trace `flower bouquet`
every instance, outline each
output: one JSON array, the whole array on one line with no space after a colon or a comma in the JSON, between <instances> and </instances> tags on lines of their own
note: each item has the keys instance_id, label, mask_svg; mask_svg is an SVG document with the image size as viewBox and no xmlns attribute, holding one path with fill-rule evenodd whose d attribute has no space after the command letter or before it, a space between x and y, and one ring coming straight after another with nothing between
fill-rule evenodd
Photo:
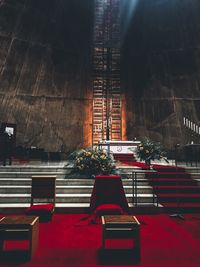
<instances>
[{"instance_id":1,"label":"flower bouquet","mask_svg":"<svg viewBox=\"0 0 200 267\"><path fill-rule=\"evenodd\" d=\"M151 163L151 160L159 160L163 159L167 162L168 162L166 156L165 156L166 154L161 144L158 142L153 141L146 137L145 137L139 145L136 152L137 155L141 161L143 160L148 165L152 164Z\"/></svg>"},{"instance_id":2,"label":"flower bouquet","mask_svg":"<svg viewBox=\"0 0 200 267\"><path fill-rule=\"evenodd\" d=\"M79 173L88 175L107 174L115 173L114 172L115 168L115 164L112 155L109 154L107 150L103 149L100 149L96 147L97 148L92 148L82 149L74 153L74 170Z\"/></svg>"}]
</instances>

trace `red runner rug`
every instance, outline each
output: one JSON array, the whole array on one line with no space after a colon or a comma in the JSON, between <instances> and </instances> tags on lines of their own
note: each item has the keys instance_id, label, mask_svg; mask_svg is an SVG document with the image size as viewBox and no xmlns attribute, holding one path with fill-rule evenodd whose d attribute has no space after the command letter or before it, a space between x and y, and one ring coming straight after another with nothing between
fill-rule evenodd
<instances>
[{"instance_id":1,"label":"red runner rug","mask_svg":"<svg viewBox=\"0 0 200 267\"><path fill-rule=\"evenodd\" d=\"M153 188L154 192L158 198L158 202L164 206L167 210L169 209L173 211L178 212L186 211L195 212L200 209L200 186L183 167L166 165L152 164L151 169L157 172L146 172L144 176L148 179L149 183ZM151 168L143 162L129 162L125 161L122 163L129 165L138 167L145 171Z\"/></svg>"},{"instance_id":2,"label":"red runner rug","mask_svg":"<svg viewBox=\"0 0 200 267\"><path fill-rule=\"evenodd\" d=\"M55 214L52 222L46 223L40 223L39 228L39 243L36 252L31 261L27 261L22 252L18 251L12 252L12 248L25 248L26 244L15 241L8 241L6 247L7 259L0 259L0 266L47 267L93 267L100 266L111 267L116 266L161 267L200 267L200 261L199 252L200 250L200 216L195 214L193 218L187 219L183 221L173 219L166 215L137 215L138 220L142 222L141 227L141 262L136 264L134 261L134 254L129 255L129 257L124 257L121 251L110 251L105 255L101 254L101 241L102 239L101 224L84 226L77 226L77 222L86 214Z\"/></svg>"}]
</instances>

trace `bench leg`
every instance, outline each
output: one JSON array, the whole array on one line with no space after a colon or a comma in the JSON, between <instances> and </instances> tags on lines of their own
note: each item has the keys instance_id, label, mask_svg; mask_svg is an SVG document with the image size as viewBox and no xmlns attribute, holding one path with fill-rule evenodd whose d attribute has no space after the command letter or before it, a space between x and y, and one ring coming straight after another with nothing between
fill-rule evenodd
<instances>
[{"instance_id":1,"label":"bench leg","mask_svg":"<svg viewBox=\"0 0 200 267\"><path fill-rule=\"evenodd\" d=\"M141 252L140 239L140 227L138 227L134 230L135 232L135 249L138 260L140 260L141 256Z\"/></svg>"},{"instance_id":2,"label":"bench leg","mask_svg":"<svg viewBox=\"0 0 200 267\"><path fill-rule=\"evenodd\" d=\"M31 259L33 256L36 250L38 243L38 234L39 224L39 220L37 220L37 221L32 227L30 230L29 243L29 258Z\"/></svg>"},{"instance_id":3,"label":"bench leg","mask_svg":"<svg viewBox=\"0 0 200 267\"><path fill-rule=\"evenodd\" d=\"M106 228L105 230L105 225L103 225L102 228L102 249L106 248L105 247L105 234Z\"/></svg>"},{"instance_id":4,"label":"bench leg","mask_svg":"<svg viewBox=\"0 0 200 267\"><path fill-rule=\"evenodd\" d=\"M4 244L4 239L2 238L0 238L0 255L3 254ZM1 236L1 232L0 234Z\"/></svg>"}]
</instances>

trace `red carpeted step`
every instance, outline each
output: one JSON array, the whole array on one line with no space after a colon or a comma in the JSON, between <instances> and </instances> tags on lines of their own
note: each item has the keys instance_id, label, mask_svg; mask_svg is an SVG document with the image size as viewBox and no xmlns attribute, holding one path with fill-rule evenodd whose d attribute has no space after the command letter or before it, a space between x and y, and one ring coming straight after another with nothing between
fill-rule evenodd
<instances>
[{"instance_id":1,"label":"red carpeted step","mask_svg":"<svg viewBox=\"0 0 200 267\"><path fill-rule=\"evenodd\" d=\"M126 161L122 161L123 164L126 164L132 166L138 167L142 169L143 170L149 170L150 168L150 166L145 164L145 163L133 161L132 162Z\"/></svg>"},{"instance_id":2,"label":"red carpeted step","mask_svg":"<svg viewBox=\"0 0 200 267\"><path fill-rule=\"evenodd\" d=\"M174 166L164 165L153 164L153 169L158 171L159 172L178 172L176 171L181 172L185 172L185 168L181 167Z\"/></svg>"},{"instance_id":3,"label":"red carpeted step","mask_svg":"<svg viewBox=\"0 0 200 267\"><path fill-rule=\"evenodd\" d=\"M178 207L176 206L181 207L192 207L190 208L195 207L199 207L200 209L200 203L196 203L184 202L179 203L175 202L170 202L172 203L162 203L163 206L168 207Z\"/></svg>"},{"instance_id":4,"label":"red carpeted step","mask_svg":"<svg viewBox=\"0 0 200 267\"><path fill-rule=\"evenodd\" d=\"M189 183L194 181L195 183L196 181L192 179L182 178L170 179L172 178L160 178L152 177L147 179L149 180L147 181L153 181L157 182L155 181L162 182L185 182Z\"/></svg>"},{"instance_id":5,"label":"red carpeted step","mask_svg":"<svg viewBox=\"0 0 200 267\"><path fill-rule=\"evenodd\" d=\"M154 173L147 173L146 172L145 177L149 178L147 177L151 177L151 178L153 177L166 178L170 178L172 179L181 177L179 178L186 178L190 179L191 177L189 173L183 172L156 172Z\"/></svg>"},{"instance_id":6,"label":"red carpeted step","mask_svg":"<svg viewBox=\"0 0 200 267\"><path fill-rule=\"evenodd\" d=\"M181 206L184 210L184 207L200 207L200 187L197 182L197 181L191 178L190 174L186 172L184 168L180 167L159 165L153 164L153 168L155 172L146 172L145 177L149 182L152 187L157 197L158 202L164 206L170 207L177 207L177 205ZM145 164L136 162L135 161L134 165L145 169ZM143 180L138 179L139 182Z\"/></svg>"},{"instance_id":7,"label":"red carpeted step","mask_svg":"<svg viewBox=\"0 0 200 267\"><path fill-rule=\"evenodd\" d=\"M191 207L195 208L200 206L200 186L198 186L197 181L191 178L190 174L186 172L184 168L180 167L172 166L166 165L168 166L154 164L153 167L154 172L146 172L145 177L149 182L153 189L157 197L158 202L165 206L177 207L177 203L181 203L181 207ZM148 170L151 168L142 162L123 162L129 165L136 166L144 170ZM138 178L137 181L142 183L142 180ZM188 206L184 205L188 203Z\"/></svg>"},{"instance_id":8,"label":"red carpeted step","mask_svg":"<svg viewBox=\"0 0 200 267\"><path fill-rule=\"evenodd\" d=\"M169 192L174 193L174 192L178 193L176 192L183 193L199 193L200 195L200 186L192 185L171 185L165 186L167 185L163 185L159 186L155 186L152 188L155 188L153 189L161 193L164 192Z\"/></svg>"},{"instance_id":9,"label":"red carpeted step","mask_svg":"<svg viewBox=\"0 0 200 267\"><path fill-rule=\"evenodd\" d=\"M187 193L170 193L166 194L168 193L162 194L163 193L158 193L157 195L159 199L159 200L163 205L163 202L199 202L200 200L200 194L194 193L195 194Z\"/></svg>"},{"instance_id":10,"label":"red carpeted step","mask_svg":"<svg viewBox=\"0 0 200 267\"><path fill-rule=\"evenodd\" d=\"M192 194L193 193L188 194L182 193L173 193L169 194L171 193L168 193L164 194L157 194L161 197L174 197L178 198L177 197L179 198L184 197L188 197L192 198L197 197L195 198L200 198L200 194L196 193Z\"/></svg>"},{"instance_id":11,"label":"red carpeted step","mask_svg":"<svg viewBox=\"0 0 200 267\"><path fill-rule=\"evenodd\" d=\"M154 186L159 185L197 185L197 182L195 180L191 179L184 179L180 178L174 179L168 178L170 179L166 178L148 178L148 180L150 184L150 185ZM142 180L138 179L138 181L144 182L142 181L146 182L146 180Z\"/></svg>"},{"instance_id":12,"label":"red carpeted step","mask_svg":"<svg viewBox=\"0 0 200 267\"><path fill-rule=\"evenodd\" d=\"M135 161L135 159L134 154L128 153L130 154L116 153L118 154L114 153L113 152L113 156L115 160L118 160L124 162L122 161L130 162Z\"/></svg>"}]
</instances>

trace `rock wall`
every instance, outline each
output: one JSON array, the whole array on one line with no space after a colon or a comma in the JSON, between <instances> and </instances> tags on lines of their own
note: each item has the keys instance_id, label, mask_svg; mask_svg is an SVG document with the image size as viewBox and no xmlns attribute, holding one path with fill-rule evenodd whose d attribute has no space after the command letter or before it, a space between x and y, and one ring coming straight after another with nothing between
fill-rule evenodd
<instances>
[{"instance_id":1,"label":"rock wall","mask_svg":"<svg viewBox=\"0 0 200 267\"><path fill-rule=\"evenodd\" d=\"M59 0L55 1L51 0L21 0L15 1L5 0L0 2L0 81L0 122L17 123L17 144L28 147L32 146L43 148L47 151L59 151L61 147L67 152L83 146L87 146L91 141L91 132L85 136L83 134L83 129L91 128L91 119L88 115L91 113L92 103L89 87L90 55L91 32L93 19L91 15L93 11L92 0L86 0L82 1L76 0Z\"/></svg>"},{"instance_id":2,"label":"rock wall","mask_svg":"<svg viewBox=\"0 0 200 267\"><path fill-rule=\"evenodd\" d=\"M162 142L167 148L171 148L178 143L184 144L191 141L200 142L199 135L193 134L184 127L183 120L184 116L200 126L200 27L200 1L196 0L170 0L166 1L152 0L144 0L140 1L135 1L134 10L131 17L126 16L130 2L124 1L124 19L125 23L129 18L129 22L123 25L122 79L124 92L127 100L127 138L132 139L136 136L139 140L144 136L149 136L153 139Z\"/></svg>"},{"instance_id":3,"label":"rock wall","mask_svg":"<svg viewBox=\"0 0 200 267\"><path fill-rule=\"evenodd\" d=\"M50 151L58 151L62 148L67 152L92 144L92 113L91 64L91 54L93 15L94 0L0 0L0 122L17 123L17 145L28 146L34 146ZM127 128L123 132L124 138L130 139L148 136L157 141L161 141L167 148L172 148L177 142L182 144L192 141L199 142L199 136L193 136L183 127L183 116L200 125L200 0L194 0L122 0L122 71L123 109L123 114L126 114L126 121L122 124Z\"/></svg>"}]
</instances>

